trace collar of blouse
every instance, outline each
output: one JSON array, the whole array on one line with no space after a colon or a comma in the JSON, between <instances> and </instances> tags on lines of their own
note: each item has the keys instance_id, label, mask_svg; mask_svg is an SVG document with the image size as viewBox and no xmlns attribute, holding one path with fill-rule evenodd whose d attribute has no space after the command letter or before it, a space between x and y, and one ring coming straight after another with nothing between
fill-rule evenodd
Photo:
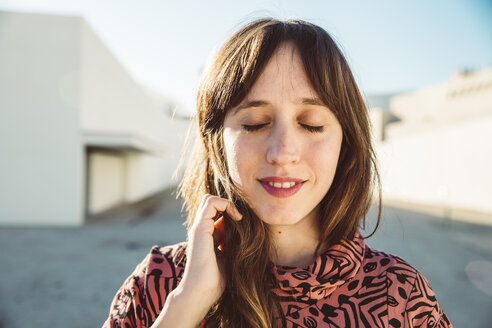
<instances>
[{"instance_id":1,"label":"collar of blouse","mask_svg":"<svg viewBox=\"0 0 492 328\"><path fill-rule=\"evenodd\" d=\"M317 257L313 264L305 268L301 268L285 266L274 266L272 270L279 283L279 287L273 290L278 296L283 297L294 298L300 301L317 300L325 298L331 294L336 288L353 278L358 272L364 257L365 243L359 232L353 240L339 242Z\"/></svg>"}]
</instances>

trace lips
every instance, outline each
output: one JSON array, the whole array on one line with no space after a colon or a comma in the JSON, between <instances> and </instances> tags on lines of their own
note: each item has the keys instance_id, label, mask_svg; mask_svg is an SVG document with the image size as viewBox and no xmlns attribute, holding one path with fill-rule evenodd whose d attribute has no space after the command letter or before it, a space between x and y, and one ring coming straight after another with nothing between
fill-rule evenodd
<instances>
[{"instance_id":1,"label":"lips","mask_svg":"<svg viewBox=\"0 0 492 328\"><path fill-rule=\"evenodd\" d=\"M266 177L258 180L264 189L270 194L275 197L284 198L289 197L293 195L299 191L302 187L305 180L289 177Z\"/></svg>"},{"instance_id":2,"label":"lips","mask_svg":"<svg viewBox=\"0 0 492 328\"><path fill-rule=\"evenodd\" d=\"M282 188L284 189L293 187L296 183L294 182L282 182L284 183L278 182L266 182L271 186L272 186L276 188Z\"/></svg>"}]
</instances>

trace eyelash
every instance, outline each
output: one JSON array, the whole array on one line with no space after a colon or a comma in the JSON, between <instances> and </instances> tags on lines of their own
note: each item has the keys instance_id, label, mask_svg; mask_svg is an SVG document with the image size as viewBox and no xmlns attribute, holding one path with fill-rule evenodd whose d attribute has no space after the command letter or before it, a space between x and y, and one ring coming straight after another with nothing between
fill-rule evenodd
<instances>
[{"instance_id":1,"label":"eyelash","mask_svg":"<svg viewBox=\"0 0 492 328\"><path fill-rule=\"evenodd\" d=\"M267 123L262 123L264 124L250 125L243 124L243 127L246 131L251 132L257 131L264 127L265 126L269 124ZM322 126L313 126L304 124L300 124L301 126L310 132L315 133L317 133L322 132L324 127Z\"/></svg>"},{"instance_id":2,"label":"eyelash","mask_svg":"<svg viewBox=\"0 0 492 328\"><path fill-rule=\"evenodd\" d=\"M301 126L311 132L316 133L322 132L324 127L322 126L311 126L309 125L301 124Z\"/></svg>"},{"instance_id":3,"label":"eyelash","mask_svg":"<svg viewBox=\"0 0 492 328\"><path fill-rule=\"evenodd\" d=\"M243 128L247 131L251 132L259 130L263 127L267 125L269 123L263 123L265 124L249 125L243 124Z\"/></svg>"}]
</instances>

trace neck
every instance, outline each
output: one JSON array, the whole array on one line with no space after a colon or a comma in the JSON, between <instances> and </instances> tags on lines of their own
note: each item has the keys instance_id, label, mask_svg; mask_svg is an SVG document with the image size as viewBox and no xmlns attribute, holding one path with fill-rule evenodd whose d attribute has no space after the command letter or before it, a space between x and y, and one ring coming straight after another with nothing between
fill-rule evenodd
<instances>
[{"instance_id":1,"label":"neck","mask_svg":"<svg viewBox=\"0 0 492 328\"><path fill-rule=\"evenodd\" d=\"M298 224L284 226L276 225L269 226L276 252L273 256L273 262L278 265L280 265L305 268L314 262L316 256L315 252L319 239L319 229L316 223L308 220L307 220L301 220Z\"/></svg>"}]
</instances>

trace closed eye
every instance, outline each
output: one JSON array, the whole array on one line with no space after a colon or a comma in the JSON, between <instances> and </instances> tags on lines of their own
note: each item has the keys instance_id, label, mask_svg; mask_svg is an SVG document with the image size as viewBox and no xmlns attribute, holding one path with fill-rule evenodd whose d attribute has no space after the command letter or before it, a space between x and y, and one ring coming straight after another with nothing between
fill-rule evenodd
<instances>
[{"instance_id":1,"label":"closed eye","mask_svg":"<svg viewBox=\"0 0 492 328\"><path fill-rule=\"evenodd\" d=\"M322 132L324 128L323 126L313 126L300 123L299 123L301 126L310 132Z\"/></svg>"},{"instance_id":2,"label":"closed eye","mask_svg":"<svg viewBox=\"0 0 492 328\"><path fill-rule=\"evenodd\" d=\"M267 123L264 123L262 124L249 125L245 124L242 125L245 130L248 131L255 131L259 130L265 126L269 124Z\"/></svg>"},{"instance_id":3,"label":"closed eye","mask_svg":"<svg viewBox=\"0 0 492 328\"><path fill-rule=\"evenodd\" d=\"M268 125L270 123L264 123L262 124L256 124L252 125L244 124L242 125L245 130L248 131L252 132L253 131L257 131L264 127ZM324 128L323 126L315 126L299 123L302 127L310 132L317 133L322 132Z\"/></svg>"}]
</instances>

